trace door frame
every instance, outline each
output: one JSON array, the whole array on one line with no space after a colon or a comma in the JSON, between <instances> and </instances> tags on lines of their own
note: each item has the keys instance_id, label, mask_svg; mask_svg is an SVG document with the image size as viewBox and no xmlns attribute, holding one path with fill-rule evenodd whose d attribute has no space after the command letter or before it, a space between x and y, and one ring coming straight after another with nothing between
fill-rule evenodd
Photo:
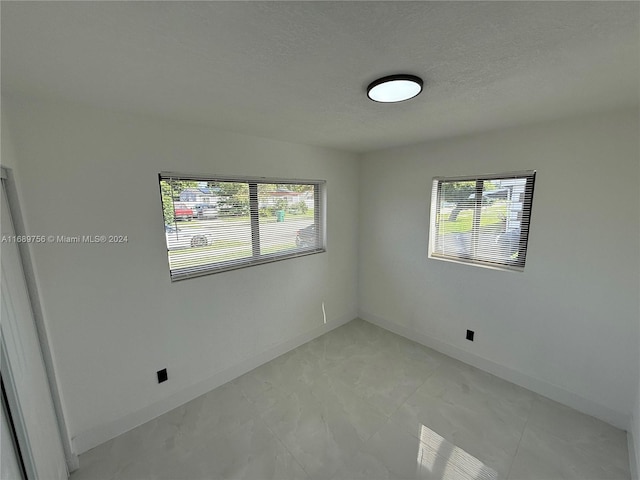
<instances>
[{"instance_id":1,"label":"door frame","mask_svg":"<svg viewBox=\"0 0 640 480\"><path fill-rule=\"evenodd\" d=\"M19 470L22 476L21 480L27 480L28 478L26 471L26 467L21 450L13 417L14 416L11 411L8 398L3 379L0 375L1 398L2 418L4 421L5 427L11 439L9 440L12 444L11 449ZM3 447L4 450L7 447Z\"/></svg>"},{"instance_id":2,"label":"door frame","mask_svg":"<svg viewBox=\"0 0 640 480\"><path fill-rule=\"evenodd\" d=\"M52 356L44 321L43 311L40 302L36 278L31 255L27 243L17 243L18 249L28 295L35 323L38 340L54 408L59 434L63 449L68 471L73 472L79 468L79 462L78 455L74 452L66 422L60 394L53 364ZM5 339L3 334L1 348L2 352L2 374L11 412L14 417L15 427L28 476L32 479L34 465L29 446L22 444L26 442L23 419L16 416L21 416L19 407L15 390L15 386L6 356ZM0 165L0 181L6 197L7 205L12 219L15 235L26 235L26 229L21 212L18 192L13 170Z\"/></svg>"},{"instance_id":3,"label":"door frame","mask_svg":"<svg viewBox=\"0 0 640 480\"><path fill-rule=\"evenodd\" d=\"M11 436L14 437L16 450L16 454L25 479L36 479L35 465L30 444L26 435L25 423L16 393L15 385L13 375L9 367L5 342L5 335L0 336L1 368L2 373L0 380L2 387L2 396L3 410L6 406L7 413L10 418L11 425L6 425L5 428L9 428Z\"/></svg>"}]
</instances>

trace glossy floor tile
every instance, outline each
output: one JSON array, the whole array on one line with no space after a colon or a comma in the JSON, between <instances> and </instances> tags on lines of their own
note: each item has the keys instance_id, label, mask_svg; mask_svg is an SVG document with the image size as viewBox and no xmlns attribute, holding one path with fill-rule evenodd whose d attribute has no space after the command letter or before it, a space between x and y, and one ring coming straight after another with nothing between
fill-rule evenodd
<instances>
[{"instance_id":1,"label":"glossy floor tile","mask_svg":"<svg viewBox=\"0 0 640 480\"><path fill-rule=\"evenodd\" d=\"M626 433L607 424L358 319L354 320L164 415L83 454L80 458L80 469L72 475L72 480L101 479L328 479L530 480L590 479L597 480L630 479Z\"/></svg>"}]
</instances>

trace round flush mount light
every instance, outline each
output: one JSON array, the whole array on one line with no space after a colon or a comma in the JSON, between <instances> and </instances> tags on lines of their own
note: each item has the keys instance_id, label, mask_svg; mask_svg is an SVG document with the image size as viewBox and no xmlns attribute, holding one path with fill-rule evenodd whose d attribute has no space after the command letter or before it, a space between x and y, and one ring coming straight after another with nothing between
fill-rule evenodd
<instances>
[{"instance_id":1,"label":"round flush mount light","mask_svg":"<svg viewBox=\"0 0 640 480\"><path fill-rule=\"evenodd\" d=\"M398 74L381 78L371 83L367 88L367 94L370 99L376 102L387 103L392 103L401 102L412 98L421 93L423 85L423 80L417 76L405 74Z\"/></svg>"}]
</instances>

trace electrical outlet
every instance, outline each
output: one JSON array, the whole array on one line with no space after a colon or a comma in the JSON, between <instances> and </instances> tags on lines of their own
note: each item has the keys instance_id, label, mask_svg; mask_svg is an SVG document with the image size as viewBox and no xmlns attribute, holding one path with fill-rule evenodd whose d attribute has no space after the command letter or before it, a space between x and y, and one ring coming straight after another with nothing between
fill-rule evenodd
<instances>
[{"instance_id":1,"label":"electrical outlet","mask_svg":"<svg viewBox=\"0 0 640 480\"><path fill-rule=\"evenodd\" d=\"M162 383L166 381L167 381L168 377L167 369L166 368L157 372L158 383Z\"/></svg>"},{"instance_id":2,"label":"electrical outlet","mask_svg":"<svg viewBox=\"0 0 640 480\"><path fill-rule=\"evenodd\" d=\"M475 331L467 330L466 337L466 339L470 341L474 341L474 332Z\"/></svg>"}]
</instances>

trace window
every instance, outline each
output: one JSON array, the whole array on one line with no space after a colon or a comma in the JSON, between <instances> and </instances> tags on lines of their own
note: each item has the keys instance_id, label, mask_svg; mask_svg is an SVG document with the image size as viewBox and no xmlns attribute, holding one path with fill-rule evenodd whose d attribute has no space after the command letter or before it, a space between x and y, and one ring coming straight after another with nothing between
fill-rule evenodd
<instances>
[{"instance_id":1,"label":"window","mask_svg":"<svg viewBox=\"0 0 640 480\"><path fill-rule=\"evenodd\" d=\"M165 228L165 236L171 277L172 281L235 269L325 251L323 228L323 197L324 181L230 177L217 177L175 174L162 172L159 178Z\"/></svg>"},{"instance_id":2,"label":"window","mask_svg":"<svg viewBox=\"0 0 640 480\"><path fill-rule=\"evenodd\" d=\"M429 258L453 261L503 269L523 271L525 264L535 176L535 170L516 173L467 177L445 178L437 177L433 179L429 248Z\"/></svg>"}]
</instances>

